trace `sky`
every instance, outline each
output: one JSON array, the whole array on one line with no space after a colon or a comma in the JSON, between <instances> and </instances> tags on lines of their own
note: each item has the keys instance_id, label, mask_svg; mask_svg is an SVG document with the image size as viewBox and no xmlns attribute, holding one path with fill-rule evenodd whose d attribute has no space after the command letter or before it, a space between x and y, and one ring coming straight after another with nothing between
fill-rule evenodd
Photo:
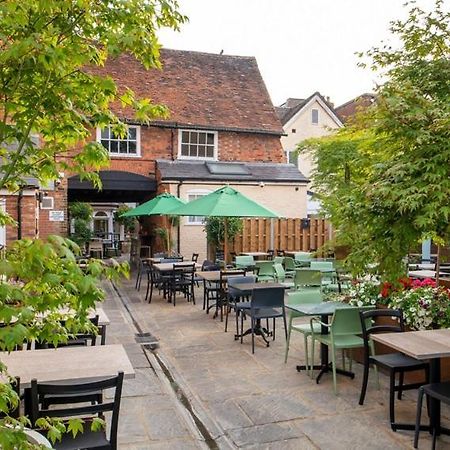
<instances>
[{"instance_id":1,"label":"sky","mask_svg":"<svg viewBox=\"0 0 450 450\"><path fill-rule=\"evenodd\" d=\"M305 98L317 91L326 96L337 106L365 92L372 92L378 76L369 70L357 67L358 58L354 52L364 51L379 45L381 41L390 41L389 21L407 17L407 8L403 7L405 0L178 0L181 12L189 17L189 22L181 26L181 31L161 30L159 34L161 43L167 48L217 53L223 52L230 55L255 56L274 105L279 105L288 98ZM418 0L418 5L428 10L434 5L434 0Z\"/></svg>"}]
</instances>

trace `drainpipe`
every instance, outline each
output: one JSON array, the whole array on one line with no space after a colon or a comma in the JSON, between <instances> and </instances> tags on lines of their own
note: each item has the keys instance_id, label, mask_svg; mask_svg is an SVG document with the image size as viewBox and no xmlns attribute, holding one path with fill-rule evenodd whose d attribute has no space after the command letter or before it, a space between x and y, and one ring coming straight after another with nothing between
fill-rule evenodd
<instances>
[{"instance_id":1,"label":"drainpipe","mask_svg":"<svg viewBox=\"0 0 450 450\"><path fill-rule=\"evenodd\" d=\"M23 189L20 189L18 193L17 208L17 238L19 241L22 237L22 205L23 193Z\"/></svg>"},{"instance_id":2,"label":"drainpipe","mask_svg":"<svg viewBox=\"0 0 450 450\"><path fill-rule=\"evenodd\" d=\"M170 153L171 159L173 162L175 158L174 155L175 154L174 151L175 133L175 131L172 127L171 132L171 144Z\"/></svg>"},{"instance_id":3,"label":"drainpipe","mask_svg":"<svg viewBox=\"0 0 450 450\"><path fill-rule=\"evenodd\" d=\"M181 248L180 241L180 222L181 218L179 217L177 228L177 251L179 255L180 253L180 246ZM180 181L177 186L177 197L180 198L181 186L183 183L184 182Z\"/></svg>"}]
</instances>

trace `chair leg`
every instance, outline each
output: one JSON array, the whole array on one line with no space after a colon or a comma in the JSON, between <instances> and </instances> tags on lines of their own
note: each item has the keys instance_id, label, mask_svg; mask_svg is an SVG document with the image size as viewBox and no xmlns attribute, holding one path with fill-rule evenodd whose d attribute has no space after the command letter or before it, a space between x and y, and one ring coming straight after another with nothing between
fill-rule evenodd
<instances>
[{"instance_id":1,"label":"chair leg","mask_svg":"<svg viewBox=\"0 0 450 450\"><path fill-rule=\"evenodd\" d=\"M305 363L306 371L307 375L310 375L312 371L312 368L310 368L309 363L308 346L308 342L307 335L308 334L304 333L304 339L305 357Z\"/></svg>"},{"instance_id":2,"label":"chair leg","mask_svg":"<svg viewBox=\"0 0 450 450\"><path fill-rule=\"evenodd\" d=\"M272 336L273 334L272 338L273 336L273 342L275 339L275 318L273 318L273 329Z\"/></svg>"},{"instance_id":3,"label":"chair leg","mask_svg":"<svg viewBox=\"0 0 450 450\"><path fill-rule=\"evenodd\" d=\"M337 388L336 369L336 352L334 346L332 346L331 351L331 359L332 367L333 383L333 387L335 395L337 395Z\"/></svg>"},{"instance_id":4,"label":"chair leg","mask_svg":"<svg viewBox=\"0 0 450 450\"><path fill-rule=\"evenodd\" d=\"M390 376L390 380L389 405L390 419L391 427L393 431L396 431L395 422L395 390L394 392L395 384L395 372L391 371Z\"/></svg>"},{"instance_id":5,"label":"chair leg","mask_svg":"<svg viewBox=\"0 0 450 450\"><path fill-rule=\"evenodd\" d=\"M287 341L287 325L286 316L287 315L283 314L283 319L285 334L285 338Z\"/></svg>"},{"instance_id":6,"label":"chair leg","mask_svg":"<svg viewBox=\"0 0 450 450\"><path fill-rule=\"evenodd\" d=\"M243 342L243 328L244 314L242 310L241 313L241 324L240 337L240 341L242 345Z\"/></svg>"},{"instance_id":7,"label":"chair leg","mask_svg":"<svg viewBox=\"0 0 450 450\"><path fill-rule=\"evenodd\" d=\"M363 380L362 385L359 402L359 405L363 405L364 403L367 387L368 383L369 371L369 364L364 364Z\"/></svg>"},{"instance_id":8,"label":"chair leg","mask_svg":"<svg viewBox=\"0 0 450 450\"><path fill-rule=\"evenodd\" d=\"M399 389L397 395L398 400L401 400L402 398L402 389L404 382L404 372L400 372L399 375Z\"/></svg>"},{"instance_id":9,"label":"chair leg","mask_svg":"<svg viewBox=\"0 0 450 450\"><path fill-rule=\"evenodd\" d=\"M254 354L255 347L254 330L254 320L252 316L251 319L251 326L252 342L252 354Z\"/></svg>"},{"instance_id":10,"label":"chair leg","mask_svg":"<svg viewBox=\"0 0 450 450\"><path fill-rule=\"evenodd\" d=\"M418 442L420 430L421 415L422 409L423 398L424 392L423 388L419 388L418 393L417 409L416 414L415 432L414 435L414 448L418 448Z\"/></svg>"},{"instance_id":11,"label":"chair leg","mask_svg":"<svg viewBox=\"0 0 450 450\"><path fill-rule=\"evenodd\" d=\"M312 339L311 358L311 366L310 375L311 379L313 378L314 374L315 356L315 342L314 335L312 335Z\"/></svg>"},{"instance_id":12,"label":"chair leg","mask_svg":"<svg viewBox=\"0 0 450 450\"><path fill-rule=\"evenodd\" d=\"M346 364L345 355L345 351L343 348L341 352L342 356L343 370L346 370Z\"/></svg>"},{"instance_id":13,"label":"chair leg","mask_svg":"<svg viewBox=\"0 0 450 450\"><path fill-rule=\"evenodd\" d=\"M227 303L225 314L225 332L227 332L228 321L229 311L230 313L230 308L228 304Z\"/></svg>"},{"instance_id":14,"label":"chair leg","mask_svg":"<svg viewBox=\"0 0 450 450\"><path fill-rule=\"evenodd\" d=\"M289 323L286 337L286 341L285 354L284 363L287 363L287 361L289 350L291 333L292 321L293 320L291 316L289 319Z\"/></svg>"}]
</instances>

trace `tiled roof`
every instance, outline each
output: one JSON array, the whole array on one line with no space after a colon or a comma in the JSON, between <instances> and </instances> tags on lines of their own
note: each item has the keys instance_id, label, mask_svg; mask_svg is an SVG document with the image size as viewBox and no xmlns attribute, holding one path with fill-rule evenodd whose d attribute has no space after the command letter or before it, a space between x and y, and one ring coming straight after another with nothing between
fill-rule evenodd
<instances>
[{"instance_id":1,"label":"tiled roof","mask_svg":"<svg viewBox=\"0 0 450 450\"><path fill-rule=\"evenodd\" d=\"M178 160L173 161L165 160L157 160L157 169L160 171L161 181L176 180L220 181L221 182L233 181L252 182L297 182L304 183L309 181L298 169L295 165L291 164L262 163L246 162L223 162L215 161L210 163L206 161ZM219 166L219 170L212 170L207 166L212 163L215 166Z\"/></svg>"},{"instance_id":2,"label":"tiled roof","mask_svg":"<svg viewBox=\"0 0 450 450\"><path fill-rule=\"evenodd\" d=\"M166 105L170 111L170 118L162 123L177 126L196 126L217 129L225 129L267 133L283 134L282 128L261 75L255 58L204 53L199 52L161 49L162 70L153 69L147 70L131 55L123 54L117 58L108 60L104 67L96 67L89 69L92 73L111 76L121 89L129 87L141 98L150 98L154 102ZM133 117L132 111L117 104L112 109L123 118L129 119Z\"/></svg>"},{"instance_id":3,"label":"tiled roof","mask_svg":"<svg viewBox=\"0 0 450 450\"><path fill-rule=\"evenodd\" d=\"M350 121L357 113L366 109L373 104L376 100L375 94L365 93L335 108L335 110L341 120L345 123Z\"/></svg>"},{"instance_id":4,"label":"tiled roof","mask_svg":"<svg viewBox=\"0 0 450 450\"><path fill-rule=\"evenodd\" d=\"M318 92L312 93L312 95L305 99L289 98L281 105L276 108L277 115L282 123L284 125L302 109L314 96L318 96L336 116L338 119L338 117L334 110L333 105Z\"/></svg>"}]
</instances>

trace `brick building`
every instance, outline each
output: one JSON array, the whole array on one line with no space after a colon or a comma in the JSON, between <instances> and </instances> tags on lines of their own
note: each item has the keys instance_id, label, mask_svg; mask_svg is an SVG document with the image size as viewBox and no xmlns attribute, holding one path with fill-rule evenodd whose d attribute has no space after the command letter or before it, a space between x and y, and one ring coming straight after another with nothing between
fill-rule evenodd
<instances>
[{"instance_id":1,"label":"brick building","mask_svg":"<svg viewBox=\"0 0 450 450\"><path fill-rule=\"evenodd\" d=\"M112 106L115 113L128 124L128 136L122 140L113 135L110 129L94 130L92 136L108 148L111 158L110 168L99 173L104 185L99 193L87 182L81 182L78 177L65 175L53 194L56 207L64 211L64 227L61 222L59 232L64 233L67 229L67 202L79 200L91 202L95 210L94 230L110 233L118 230L112 216L119 203L138 204L165 190L178 194L186 200L191 200L229 182L250 196L286 217L304 217L306 213L306 178L292 165L286 164L280 140L283 130L259 71L255 58L163 49L161 53L162 70L146 70L134 57L127 55L108 60L105 66L92 69L96 74L112 76L120 89L131 88L139 98L150 98L152 102L167 105L171 115L165 120L157 120L148 124L136 123L132 111L116 103ZM201 221L182 218L180 226L181 252L186 254L197 249L204 256L207 247ZM39 217L39 227L41 236L52 230L48 212L43 213ZM216 163L213 170L209 164Z\"/></svg>"}]
</instances>

